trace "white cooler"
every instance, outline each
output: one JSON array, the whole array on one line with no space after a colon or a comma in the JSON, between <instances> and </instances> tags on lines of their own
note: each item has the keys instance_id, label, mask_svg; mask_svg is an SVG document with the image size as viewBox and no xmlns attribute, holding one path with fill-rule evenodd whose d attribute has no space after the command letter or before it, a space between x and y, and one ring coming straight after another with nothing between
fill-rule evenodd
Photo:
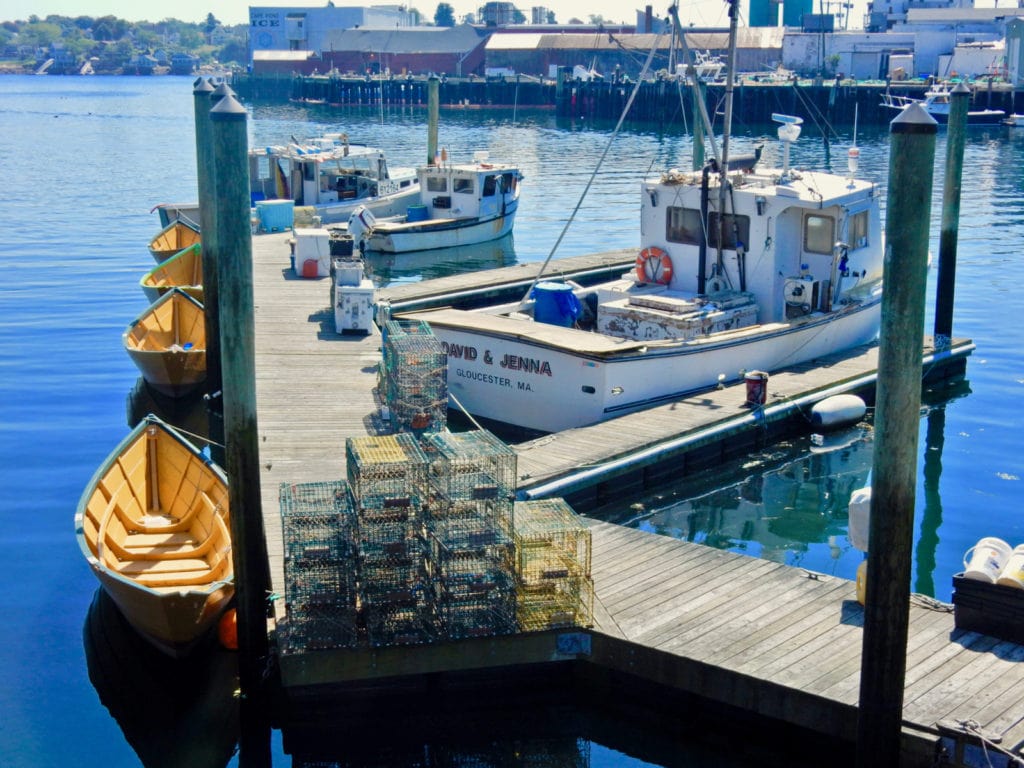
<instances>
[{"instance_id":1,"label":"white cooler","mask_svg":"<svg viewBox=\"0 0 1024 768\"><path fill-rule=\"evenodd\" d=\"M294 233L294 268L296 275L307 278L329 276L331 268L330 241L330 232L325 228L295 228Z\"/></svg>"},{"instance_id":2,"label":"white cooler","mask_svg":"<svg viewBox=\"0 0 1024 768\"><path fill-rule=\"evenodd\" d=\"M335 289L335 318L336 332L340 334L350 332L368 333L372 330L374 319L374 289L372 281L368 279L363 279L358 286L344 285L337 285Z\"/></svg>"}]
</instances>

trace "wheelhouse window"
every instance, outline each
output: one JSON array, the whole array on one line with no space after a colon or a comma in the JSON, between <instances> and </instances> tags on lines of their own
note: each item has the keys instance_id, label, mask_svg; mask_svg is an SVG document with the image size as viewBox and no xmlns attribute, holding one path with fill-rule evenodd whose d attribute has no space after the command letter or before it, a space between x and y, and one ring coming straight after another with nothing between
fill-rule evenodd
<instances>
[{"instance_id":1,"label":"wheelhouse window","mask_svg":"<svg viewBox=\"0 0 1024 768\"><path fill-rule=\"evenodd\" d=\"M835 234L835 222L832 217L809 214L804 218L804 251L812 253L831 254L836 241Z\"/></svg>"},{"instance_id":2,"label":"wheelhouse window","mask_svg":"<svg viewBox=\"0 0 1024 768\"><path fill-rule=\"evenodd\" d=\"M453 193L472 194L474 190L473 178L457 177L453 179Z\"/></svg>"},{"instance_id":3,"label":"wheelhouse window","mask_svg":"<svg viewBox=\"0 0 1024 768\"><path fill-rule=\"evenodd\" d=\"M499 176L495 175L489 175L484 177L483 189L482 194L485 197L490 197L494 196L497 188L497 183Z\"/></svg>"},{"instance_id":4,"label":"wheelhouse window","mask_svg":"<svg viewBox=\"0 0 1024 768\"><path fill-rule=\"evenodd\" d=\"M727 213L724 217L724 237L721 248L736 250L738 245L742 244L745 249L748 245L750 225L748 216L739 216ZM717 212L709 213L708 232L709 246L719 247L719 235L722 230Z\"/></svg>"},{"instance_id":5,"label":"wheelhouse window","mask_svg":"<svg viewBox=\"0 0 1024 768\"><path fill-rule=\"evenodd\" d=\"M502 189L509 192L514 191L517 185L517 174L510 172L502 173Z\"/></svg>"},{"instance_id":6,"label":"wheelhouse window","mask_svg":"<svg viewBox=\"0 0 1024 768\"><path fill-rule=\"evenodd\" d=\"M666 223L666 239L670 242L694 245L698 245L700 241L701 222L699 209L686 208L671 206L667 207Z\"/></svg>"},{"instance_id":7,"label":"wheelhouse window","mask_svg":"<svg viewBox=\"0 0 1024 768\"><path fill-rule=\"evenodd\" d=\"M848 243L851 249L856 249L868 246L868 234L869 218L868 211L862 211L857 213L851 214L848 218Z\"/></svg>"},{"instance_id":8,"label":"wheelhouse window","mask_svg":"<svg viewBox=\"0 0 1024 768\"><path fill-rule=\"evenodd\" d=\"M431 192L447 192L447 179L444 177L427 176L427 190Z\"/></svg>"}]
</instances>

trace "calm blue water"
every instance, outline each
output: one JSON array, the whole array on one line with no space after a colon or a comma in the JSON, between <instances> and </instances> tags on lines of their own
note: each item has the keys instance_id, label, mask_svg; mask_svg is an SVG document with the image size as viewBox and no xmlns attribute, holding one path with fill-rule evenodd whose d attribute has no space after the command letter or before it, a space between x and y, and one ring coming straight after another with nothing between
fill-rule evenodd
<instances>
[{"instance_id":1,"label":"calm blue water","mask_svg":"<svg viewBox=\"0 0 1024 768\"><path fill-rule=\"evenodd\" d=\"M120 334L146 304L136 282L152 262L145 245L159 227L152 205L196 198L191 80L180 78L60 78L0 77L0 147L4 180L0 187L0 392L0 544L2 548L4 640L0 645L0 766L136 766L141 761L89 680L82 630L97 586L74 540L72 520L77 500L90 475L127 431L126 400L138 377L121 346ZM955 332L977 343L964 388L932 397L923 413L913 589L949 600L951 575L961 569L962 552L984 535L1024 544L1024 518L1016 511L1024 472L1018 423L1024 384L1020 243L1024 237L1024 136L996 130L971 132L965 164ZM861 557L845 539L845 501L870 470L870 430L864 430L839 451L810 453L807 440L778 447L717 473L607 511L608 516L640 526L851 578ZM523 165L526 181L514 241L499 254L467 254L464 260L535 261L547 256L608 142L610 126L557 121L548 113L443 113L440 142L456 160L484 148L496 159L513 157ZM637 180L651 168L690 164L688 138L636 131L620 135L557 255L633 246L638 240ZM347 130L352 140L384 146L394 164L415 165L426 151L422 112L388 110L383 123L375 110L342 112L278 106L255 108L249 125L254 146L325 130ZM596 739L582 742L574 763L621 767L661 761L620 751ZM862 175L887 181L887 134L861 127ZM418 279L431 265L378 264L377 281ZM825 162L822 143L809 134L792 151L795 166ZM937 254L944 139L939 138L932 251ZM274 732L275 765L291 764ZM734 151L743 152L763 130L736 139ZM844 168L846 146L836 145L830 160Z\"/></svg>"}]
</instances>

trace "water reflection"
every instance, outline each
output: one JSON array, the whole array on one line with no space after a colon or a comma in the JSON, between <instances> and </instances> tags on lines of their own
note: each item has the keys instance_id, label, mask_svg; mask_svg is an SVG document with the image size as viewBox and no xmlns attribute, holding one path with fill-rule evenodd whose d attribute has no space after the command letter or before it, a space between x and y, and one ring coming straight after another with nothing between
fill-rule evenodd
<instances>
[{"instance_id":1,"label":"water reflection","mask_svg":"<svg viewBox=\"0 0 1024 768\"><path fill-rule=\"evenodd\" d=\"M468 272L514 265L516 261L512 232L497 240L478 244L458 246L442 249L396 254L369 252L363 256L367 274L378 288L400 282L416 282L422 279L430 279Z\"/></svg>"},{"instance_id":2,"label":"water reflection","mask_svg":"<svg viewBox=\"0 0 1024 768\"><path fill-rule=\"evenodd\" d=\"M631 517L619 521L640 529L714 547L746 553L779 562L813 567L804 559L815 543L827 545L813 565L814 570L834 571L827 561L836 561L850 548L846 538L848 504L854 491L867 485L871 465L872 429L864 423L848 430L814 438L804 437L781 444L720 469L710 478L707 472L633 505Z\"/></svg>"},{"instance_id":3,"label":"water reflection","mask_svg":"<svg viewBox=\"0 0 1024 768\"><path fill-rule=\"evenodd\" d=\"M221 649L214 644L200 649L187 658L180 660L164 655L134 631L105 592L97 589L83 626L83 641L89 677L102 703L118 723L126 739L146 768L224 768L234 753L239 731L236 654Z\"/></svg>"},{"instance_id":4,"label":"water reflection","mask_svg":"<svg viewBox=\"0 0 1024 768\"><path fill-rule=\"evenodd\" d=\"M148 385L143 377L139 377L127 396L126 403L126 413L128 428L134 428L147 414L154 414L162 420L189 437L201 449L204 439L210 435L207 405L202 392L195 392L183 398L172 398L154 390Z\"/></svg>"}]
</instances>

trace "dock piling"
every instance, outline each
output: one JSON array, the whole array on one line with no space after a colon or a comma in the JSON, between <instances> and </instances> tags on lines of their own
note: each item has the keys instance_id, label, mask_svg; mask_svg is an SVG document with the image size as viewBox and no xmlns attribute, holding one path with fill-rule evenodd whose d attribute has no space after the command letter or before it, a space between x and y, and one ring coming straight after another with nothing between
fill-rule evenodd
<instances>
[{"instance_id":1,"label":"dock piling","mask_svg":"<svg viewBox=\"0 0 1024 768\"><path fill-rule=\"evenodd\" d=\"M226 471L229 482L230 519L238 621L239 675L245 715L260 716L259 704L269 652L267 630L269 575L261 499L255 388L255 334L246 109L231 95L226 95L210 111L213 166L216 170L216 226L220 253L217 260L220 310L224 320L220 325L222 360ZM245 765L269 764L269 727L264 748L262 728L243 728L242 761Z\"/></svg>"},{"instance_id":2,"label":"dock piling","mask_svg":"<svg viewBox=\"0 0 1024 768\"><path fill-rule=\"evenodd\" d=\"M923 332L930 207L937 124L919 104L913 104L892 121L884 275L875 424L874 467L862 652L856 763L859 768L897 768L900 762L907 647L920 402L920 351Z\"/></svg>"},{"instance_id":3,"label":"dock piling","mask_svg":"<svg viewBox=\"0 0 1024 768\"><path fill-rule=\"evenodd\" d=\"M955 276L964 150L970 90L962 81L953 88L947 130L947 145L937 282L934 329L936 347L948 349L952 336L953 301L955 290Z\"/></svg>"}]
</instances>

